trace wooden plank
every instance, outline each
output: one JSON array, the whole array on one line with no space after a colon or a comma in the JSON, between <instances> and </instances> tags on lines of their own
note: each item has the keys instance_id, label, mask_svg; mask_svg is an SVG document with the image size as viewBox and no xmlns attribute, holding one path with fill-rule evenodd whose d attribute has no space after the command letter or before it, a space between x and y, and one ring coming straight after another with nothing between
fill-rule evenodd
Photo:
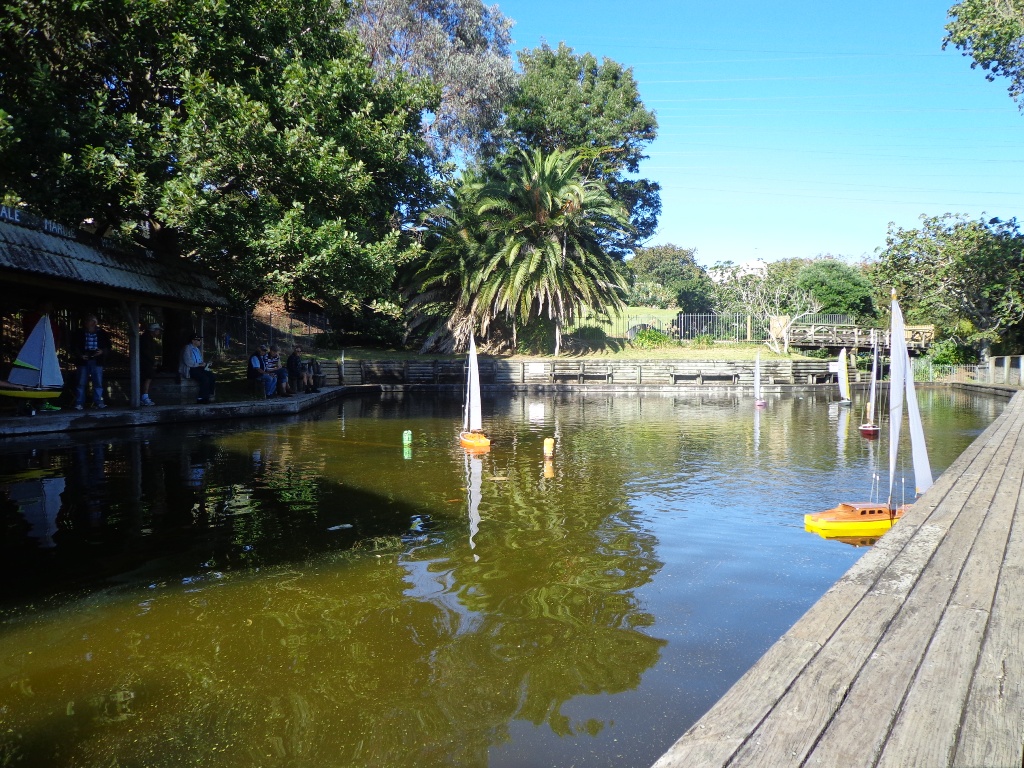
<instances>
[{"instance_id":1,"label":"wooden plank","mask_svg":"<svg viewBox=\"0 0 1024 768\"><path fill-rule=\"evenodd\" d=\"M983 638L988 612L951 605L946 611L901 710L877 764L878 768L903 768L907 766L945 766L950 764L971 676Z\"/></svg>"},{"instance_id":2,"label":"wooden plank","mask_svg":"<svg viewBox=\"0 0 1024 768\"><path fill-rule=\"evenodd\" d=\"M816 656L806 665L787 692L736 754L733 764L777 768L800 765L811 747L846 695L856 672L862 665L874 648L880 635L902 603L898 596L883 594L868 594L860 601L854 611Z\"/></svg>"},{"instance_id":3,"label":"wooden plank","mask_svg":"<svg viewBox=\"0 0 1024 768\"><path fill-rule=\"evenodd\" d=\"M655 768L690 768L694 766L723 765L742 744L745 735L753 731L786 691L797 674L819 649L819 645L788 637L784 637L769 649L753 667L695 724L655 763Z\"/></svg>"},{"instance_id":4,"label":"wooden plank","mask_svg":"<svg viewBox=\"0 0 1024 768\"><path fill-rule=\"evenodd\" d=\"M858 675L847 697L808 757L807 766L872 766L883 748L894 718L947 605L964 585L962 565L966 571L973 559L978 559L977 545L987 546L987 540L977 530L992 521L979 515L965 514L957 517L957 523L944 538L888 630L883 635L876 650ZM982 478L968 504L989 504L999 491L1001 476L993 471ZM1018 420L1016 430L1005 437L1003 446L1006 453L1016 444L1021 428ZM989 603L996 579L992 576L989 595ZM997 531L1000 525L996 522L986 528ZM1020 477L1018 472L1016 483L1019 491Z\"/></svg>"},{"instance_id":5,"label":"wooden plank","mask_svg":"<svg viewBox=\"0 0 1024 768\"><path fill-rule=\"evenodd\" d=\"M1021 641L1024 633L1024 500L1018 495L1015 506L1015 516L1001 563L999 578L984 641L973 676L953 762L953 766L1024 766L1024 645Z\"/></svg>"}]
</instances>

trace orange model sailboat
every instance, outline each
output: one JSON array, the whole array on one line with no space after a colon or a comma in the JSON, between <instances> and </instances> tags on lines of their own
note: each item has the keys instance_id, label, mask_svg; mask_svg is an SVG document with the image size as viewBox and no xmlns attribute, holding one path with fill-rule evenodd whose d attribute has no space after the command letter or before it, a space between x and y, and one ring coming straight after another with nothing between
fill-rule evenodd
<instances>
[{"instance_id":1,"label":"orange model sailboat","mask_svg":"<svg viewBox=\"0 0 1024 768\"><path fill-rule=\"evenodd\" d=\"M915 476L916 494L921 494L931 486L932 478L906 341L903 317L893 291L892 303L890 390L889 465L889 496L886 504L866 502L840 503L837 507L818 513L805 515L805 528L827 538L835 538L855 536L866 537L878 536L890 529L911 505L895 507L893 503L893 491L904 402L906 398L911 441L911 450Z\"/></svg>"},{"instance_id":2,"label":"orange model sailboat","mask_svg":"<svg viewBox=\"0 0 1024 768\"><path fill-rule=\"evenodd\" d=\"M460 434L460 445L467 450L479 452L489 451L490 441L482 431L482 414L479 371L475 341L471 334L467 370L467 384L463 430Z\"/></svg>"}]
</instances>

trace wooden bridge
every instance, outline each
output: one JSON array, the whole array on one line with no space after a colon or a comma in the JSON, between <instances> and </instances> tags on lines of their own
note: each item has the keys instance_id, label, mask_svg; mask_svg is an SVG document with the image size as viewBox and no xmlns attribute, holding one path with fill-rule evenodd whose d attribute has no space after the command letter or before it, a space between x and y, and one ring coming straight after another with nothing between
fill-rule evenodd
<instances>
[{"instance_id":1,"label":"wooden bridge","mask_svg":"<svg viewBox=\"0 0 1024 768\"><path fill-rule=\"evenodd\" d=\"M1017 393L997 420L965 451L901 521L870 550L656 763L656 768L703 766L823 766L1020 768L1024 759L1024 594L1024 393Z\"/></svg>"},{"instance_id":2,"label":"wooden bridge","mask_svg":"<svg viewBox=\"0 0 1024 768\"><path fill-rule=\"evenodd\" d=\"M886 329L871 329L848 325L794 324L790 331L790 346L808 348L830 347L835 348L870 348L876 337L881 348L889 349L890 344L890 331ZM910 349L925 350L934 342L934 326L907 326L904 333Z\"/></svg>"}]
</instances>

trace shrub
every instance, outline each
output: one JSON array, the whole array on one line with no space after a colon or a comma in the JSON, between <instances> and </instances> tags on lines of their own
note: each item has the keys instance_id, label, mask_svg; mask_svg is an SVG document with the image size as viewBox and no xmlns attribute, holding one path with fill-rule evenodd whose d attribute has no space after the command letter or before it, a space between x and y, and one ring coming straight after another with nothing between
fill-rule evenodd
<instances>
[{"instance_id":1,"label":"shrub","mask_svg":"<svg viewBox=\"0 0 1024 768\"><path fill-rule=\"evenodd\" d=\"M668 346L673 343L672 338L668 335L661 331L653 328L645 328L636 332L630 344L635 348L647 350L660 348Z\"/></svg>"},{"instance_id":2,"label":"shrub","mask_svg":"<svg viewBox=\"0 0 1024 768\"><path fill-rule=\"evenodd\" d=\"M692 338L691 343L692 347L700 349L709 349L713 347L715 343L715 337L711 334L698 334Z\"/></svg>"},{"instance_id":3,"label":"shrub","mask_svg":"<svg viewBox=\"0 0 1024 768\"><path fill-rule=\"evenodd\" d=\"M932 344L926 358L935 365L958 365L976 362L976 357L973 351L960 345L953 339L945 339Z\"/></svg>"},{"instance_id":4,"label":"shrub","mask_svg":"<svg viewBox=\"0 0 1024 768\"><path fill-rule=\"evenodd\" d=\"M831 359L835 358L835 355L831 353L829 349L823 347L818 349L807 350L803 352L803 356L819 359Z\"/></svg>"}]
</instances>

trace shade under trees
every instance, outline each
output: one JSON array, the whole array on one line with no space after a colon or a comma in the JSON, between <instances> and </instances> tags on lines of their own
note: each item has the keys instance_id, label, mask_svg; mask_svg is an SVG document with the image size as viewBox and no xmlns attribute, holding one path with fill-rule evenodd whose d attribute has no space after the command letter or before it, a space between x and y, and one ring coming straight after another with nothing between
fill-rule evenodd
<instances>
[{"instance_id":1,"label":"shade under trees","mask_svg":"<svg viewBox=\"0 0 1024 768\"><path fill-rule=\"evenodd\" d=\"M200 3L187 0L59 3L36 0L2 0L0 10L0 191L6 198L68 223L91 222L99 235L111 231L166 256L184 256L209 266L237 299L248 302L268 293L296 293L329 305L377 301L401 262L414 251L401 225L430 202L430 155L419 129L422 112L436 107L434 86L400 77L377 78L357 37L346 29L347 10L331 0L235 0L230 3Z\"/></svg>"}]
</instances>

